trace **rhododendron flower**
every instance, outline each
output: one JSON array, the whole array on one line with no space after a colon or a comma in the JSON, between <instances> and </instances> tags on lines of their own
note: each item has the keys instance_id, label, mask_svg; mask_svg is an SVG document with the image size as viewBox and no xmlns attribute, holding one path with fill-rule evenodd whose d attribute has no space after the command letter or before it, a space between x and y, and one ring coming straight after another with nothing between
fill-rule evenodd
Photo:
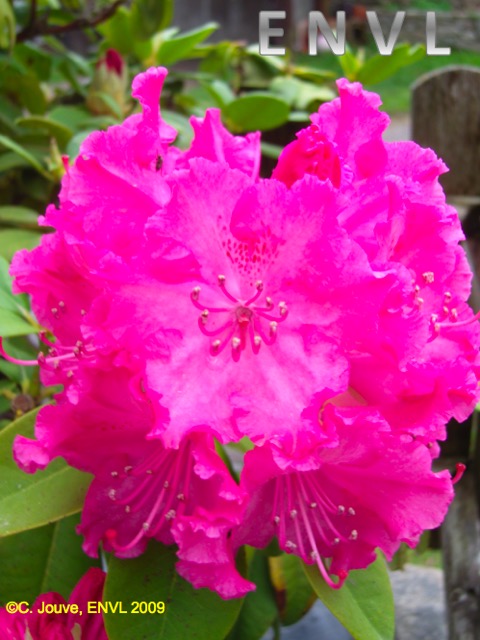
<instances>
[{"instance_id":1,"label":"rhododendron flower","mask_svg":"<svg viewBox=\"0 0 480 640\"><path fill-rule=\"evenodd\" d=\"M339 81L340 97L312 116L312 122L282 154L271 179L259 179L259 136L234 137L223 128L217 110L192 120L194 140L185 152L172 145L176 132L163 120L158 105L166 70L153 68L135 78L133 89L143 109L122 124L88 136L63 182L59 208L49 207L44 222L56 230L36 249L16 255L12 268L16 290L31 294L38 318L57 339L40 359L43 380L65 385L55 404L40 411L34 442L19 437L15 446L16 459L26 471L34 471L58 455L94 476L80 524L86 552L95 554L99 543L118 556L141 554L149 537L178 545L178 571L196 586L209 586L226 598L242 595L252 587L235 570L234 553L239 544L265 545L276 532L283 549L317 565L332 586L341 586L349 569L369 565L378 546L390 557L402 541L414 545L423 529L439 525L452 498L452 481L447 473L433 474L431 464L450 417L465 418L477 402L479 326L467 303L471 276L459 241L462 237L457 217L447 204L437 178L445 167L433 154L410 143L384 143L381 137L389 118L378 111L379 99L356 84ZM217 454L213 442L228 443L246 436L253 442L238 488Z\"/></svg>"},{"instance_id":2,"label":"rhododendron flower","mask_svg":"<svg viewBox=\"0 0 480 640\"><path fill-rule=\"evenodd\" d=\"M5 608L0 608L0 629L2 640L107 640L107 635L104 627L103 616L99 613L88 613L88 602L101 602L105 578L104 572L96 568L91 568L81 579L72 591L68 604L60 594L52 592L40 595L30 607L30 612L8 613ZM66 605L72 604L78 605L78 613L73 613Z\"/></svg>"}]
</instances>

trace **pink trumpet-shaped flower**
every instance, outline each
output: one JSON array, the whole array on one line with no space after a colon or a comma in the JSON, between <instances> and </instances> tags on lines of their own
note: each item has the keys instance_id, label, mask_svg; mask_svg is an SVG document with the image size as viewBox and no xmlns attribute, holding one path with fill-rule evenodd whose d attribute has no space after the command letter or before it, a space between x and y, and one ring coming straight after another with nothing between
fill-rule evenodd
<instances>
[{"instance_id":1,"label":"pink trumpet-shaped flower","mask_svg":"<svg viewBox=\"0 0 480 640\"><path fill-rule=\"evenodd\" d=\"M446 167L433 154L412 143L384 143L381 137L389 118L379 111L379 98L346 81L338 81L340 98L324 106L281 156L271 179L259 180L259 135L233 136L222 125L217 110L192 120L194 140L185 152L172 145L176 132L164 121L158 106L166 70L151 69L135 78L133 92L143 109L120 125L88 136L63 181L59 208L49 207L44 222L56 230L36 250L17 253L12 266L16 290L30 293L38 318L55 337L41 336L48 351L39 357L43 381L65 385L55 404L40 410L35 441L17 438L15 458L27 472L43 467L56 455L94 476L81 521L85 551L95 555L100 542L111 552L124 557L140 554L150 538L178 545L178 572L198 587L210 587L226 598L245 594L252 586L235 571L234 553L240 543L262 546L276 534L282 547L317 565L333 587L342 583L349 569L367 566L380 546L389 558L402 540L414 545L423 529L439 525L452 497L452 482L447 473L432 474L431 463L450 417L465 418L478 400L480 328L467 303L471 275L459 242L463 238L458 221L437 180ZM216 452L214 442L236 442L245 435L253 442L238 488Z\"/></svg>"}]
</instances>

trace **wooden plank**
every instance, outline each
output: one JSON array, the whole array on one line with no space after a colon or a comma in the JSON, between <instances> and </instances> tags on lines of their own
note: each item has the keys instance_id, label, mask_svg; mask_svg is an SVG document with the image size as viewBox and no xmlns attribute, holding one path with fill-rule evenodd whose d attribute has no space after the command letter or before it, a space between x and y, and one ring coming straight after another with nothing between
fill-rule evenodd
<instances>
[{"instance_id":1,"label":"wooden plank","mask_svg":"<svg viewBox=\"0 0 480 640\"><path fill-rule=\"evenodd\" d=\"M451 171L441 177L442 184L447 194L462 195L480 195L480 68L466 66L450 66L423 76L412 86L412 138L422 146L432 148L444 161Z\"/></svg>"},{"instance_id":2,"label":"wooden plank","mask_svg":"<svg viewBox=\"0 0 480 640\"><path fill-rule=\"evenodd\" d=\"M442 544L447 600L447 615L449 630L449 640L480 640L480 522L477 503L475 497L475 472L470 468L456 486L456 494L442 527Z\"/></svg>"}]
</instances>

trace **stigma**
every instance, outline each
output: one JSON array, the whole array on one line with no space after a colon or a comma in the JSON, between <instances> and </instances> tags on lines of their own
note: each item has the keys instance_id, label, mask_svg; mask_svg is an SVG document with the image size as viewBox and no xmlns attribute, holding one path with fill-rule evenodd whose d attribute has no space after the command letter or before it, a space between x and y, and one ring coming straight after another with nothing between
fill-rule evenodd
<instances>
[{"instance_id":1,"label":"stigma","mask_svg":"<svg viewBox=\"0 0 480 640\"><path fill-rule=\"evenodd\" d=\"M210 352L211 356L217 356L229 347L234 361L238 361L241 354L249 345L254 354L258 354L262 344L271 345L277 340L278 325L286 320L288 313L288 308L285 302L281 300L276 306L271 297L264 295L264 283L260 280L256 281L252 295L248 299L240 300L233 296L226 287L226 277L220 273L218 277L218 285L223 295L221 306L213 307L202 304L200 300L200 286L195 286L190 295L193 305L201 311L198 321L199 330L206 336L212 339L210 343Z\"/></svg>"}]
</instances>

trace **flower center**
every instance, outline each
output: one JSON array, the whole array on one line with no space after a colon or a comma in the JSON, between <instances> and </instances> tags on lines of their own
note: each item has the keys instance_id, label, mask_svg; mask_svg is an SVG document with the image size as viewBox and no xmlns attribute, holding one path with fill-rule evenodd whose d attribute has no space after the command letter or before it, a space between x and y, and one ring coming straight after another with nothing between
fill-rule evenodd
<instances>
[{"instance_id":1,"label":"flower center","mask_svg":"<svg viewBox=\"0 0 480 640\"><path fill-rule=\"evenodd\" d=\"M195 307L201 311L198 321L198 326L203 334L214 339L210 344L210 352L211 356L217 356L230 344L233 361L238 361L241 353L250 342L254 354L259 352L261 344L271 345L276 341L278 324L287 319L288 311L286 303L282 301L278 303L278 315L271 315L275 307L273 300L268 296L259 304L264 292L263 282L259 280L255 284L256 291L253 296L244 301L240 301L229 292L225 285L226 279L224 275L218 275L218 285L224 296L222 300L223 306L214 307L205 305L200 302L200 287L195 287L191 293L191 300ZM224 297L228 300L229 304L225 305Z\"/></svg>"}]
</instances>

